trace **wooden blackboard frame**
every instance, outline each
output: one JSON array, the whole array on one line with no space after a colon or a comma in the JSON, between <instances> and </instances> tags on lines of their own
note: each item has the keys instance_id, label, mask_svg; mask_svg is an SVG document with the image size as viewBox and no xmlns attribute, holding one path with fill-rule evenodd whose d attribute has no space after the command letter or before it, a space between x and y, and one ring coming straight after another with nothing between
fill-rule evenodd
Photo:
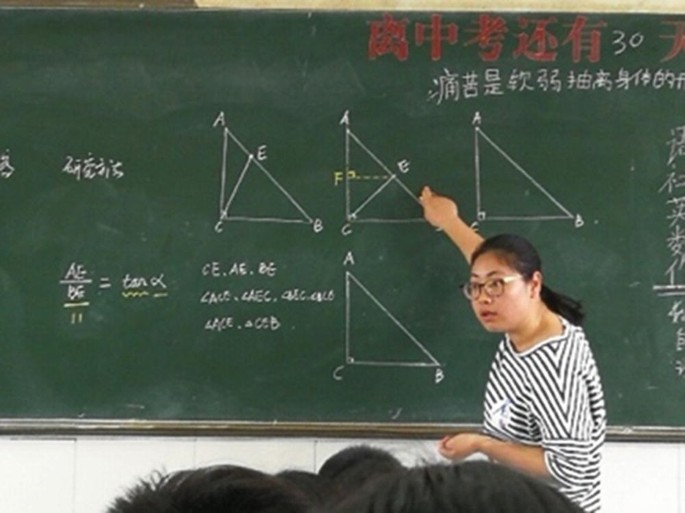
<instances>
[{"instance_id":1,"label":"wooden blackboard frame","mask_svg":"<svg viewBox=\"0 0 685 513\"><path fill-rule=\"evenodd\" d=\"M77 436L144 436L167 437L246 437L327 438L415 439L436 440L448 433L472 431L480 429L479 424L393 423L346 422L342 423L268 422L181 421L115 420L25 419L8 420L3 418L0 422L0 436L72 437ZM610 442L685 443L685 428L625 426L608 426L606 440Z\"/></svg>"}]
</instances>

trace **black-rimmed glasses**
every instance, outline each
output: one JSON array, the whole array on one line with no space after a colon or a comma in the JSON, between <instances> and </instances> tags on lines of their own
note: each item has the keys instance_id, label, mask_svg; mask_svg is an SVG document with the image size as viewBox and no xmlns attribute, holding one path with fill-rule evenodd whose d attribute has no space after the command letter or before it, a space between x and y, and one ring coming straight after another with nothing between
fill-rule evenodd
<instances>
[{"instance_id":1,"label":"black-rimmed glasses","mask_svg":"<svg viewBox=\"0 0 685 513\"><path fill-rule=\"evenodd\" d=\"M496 298L500 296L504 293L505 285L510 282L518 278L522 278L522 275L518 274L492 278L487 280L482 283L472 282L468 282L461 285L461 288L466 298L472 301L477 300L483 291L489 298Z\"/></svg>"}]
</instances>

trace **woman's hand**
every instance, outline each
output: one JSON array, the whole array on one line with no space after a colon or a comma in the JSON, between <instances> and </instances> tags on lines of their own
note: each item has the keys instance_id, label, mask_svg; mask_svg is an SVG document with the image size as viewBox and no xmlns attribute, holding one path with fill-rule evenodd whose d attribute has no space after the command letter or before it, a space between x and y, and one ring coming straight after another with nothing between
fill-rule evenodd
<instances>
[{"instance_id":1,"label":"woman's hand","mask_svg":"<svg viewBox=\"0 0 685 513\"><path fill-rule=\"evenodd\" d=\"M440 229L444 229L452 222L458 218L458 208L456 203L449 198L434 193L428 186L424 186L419 197L424 210L424 217L430 224Z\"/></svg>"},{"instance_id":2,"label":"woman's hand","mask_svg":"<svg viewBox=\"0 0 685 513\"><path fill-rule=\"evenodd\" d=\"M481 443L488 436L477 433L461 433L459 434L445 437L438 443L438 452L444 457L451 460L462 460L476 453L481 452Z\"/></svg>"}]
</instances>

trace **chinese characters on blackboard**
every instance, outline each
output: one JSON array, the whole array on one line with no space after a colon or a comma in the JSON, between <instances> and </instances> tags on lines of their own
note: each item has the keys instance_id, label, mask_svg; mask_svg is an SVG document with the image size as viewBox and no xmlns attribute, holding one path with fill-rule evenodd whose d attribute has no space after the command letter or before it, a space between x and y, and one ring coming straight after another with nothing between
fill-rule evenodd
<instances>
[{"instance_id":1,"label":"chinese characters on blackboard","mask_svg":"<svg viewBox=\"0 0 685 513\"><path fill-rule=\"evenodd\" d=\"M547 94L557 94L565 92L623 92L635 89L670 90L685 91L685 72L666 69L653 70L646 68L631 70L622 68L615 72L604 70L591 71L586 69L581 71L570 70L565 73L556 68L544 68L534 71L514 69L508 73L496 68L489 68L481 71L453 71L444 69L442 74L432 79L432 86L427 95L428 100L438 105L448 102L462 101L480 97L497 97L506 95L536 92Z\"/></svg>"},{"instance_id":2,"label":"chinese characters on blackboard","mask_svg":"<svg viewBox=\"0 0 685 513\"><path fill-rule=\"evenodd\" d=\"M61 171L66 174L71 175L78 181L82 179L87 180L91 180L96 178L107 179L121 179L124 175L123 162L112 159L98 158L89 153L87 157L83 158L76 158L70 155L66 155L66 161ZM15 168L12 164L10 150L7 148L4 152L0 153L0 179L9 179L15 172Z\"/></svg>"},{"instance_id":3,"label":"chinese characters on blackboard","mask_svg":"<svg viewBox=\"0 0 685 513\"><path fill-rule=\"evenodd\" d=\"M668 225L669 233L665 243L672 260L664 273L667 279L666 285L658 285L653 288L661 296L674 297L668 315L672 324L676 330L674 334L674 368L678 376L685 378L685 306L682 299L685 295L685 287L682 270L685 265L685 212L685 195L682 195L682 190L685 186L685 173L683 168L685 153L685 125L673 128L671 132L671 138L668 142L669 154L666 163L667 172L666 179L658 192L666 196L667 213L666 218Z\"/></svg>"},{"instance_id":4,"label":"chinese characters on blackboard","mask_svg":"<svg viewBox=\"0 0 685 513\"><path fill-rule=\"evenodd\" d=\"M615 56L630 50L637 50L646 40L641 32L630 33L610 25L600 17L592 19L584 14L562 18L552 15L533 18L528 15L519 16L515 25L501 16L486 14L476 15L466 27L450 21L449 15L431 14L429 20L422 18L416 21L386 13L381 19L369 22L368 58L373 60L390 55L400 61L409 60L412 42L416 47L430 45L430 57L433 61L462 56L463 48L477 46L480 60L487 63L496 62L505 57L541 63L555 62L563 55L569 55L574 63L586 62L597 63L602 61L603 41L609 38L611 46L611 54ZM664 20L660 23L663 29L658 42L649 42L653 45L660 44L662 48L662 62L668 61L685 52L685 21ZM445 49L446 44L454 48L449 51Z\"/></svg>"},{"instance_id":5,"label":"chinese characters on blackboard","mask_svg":"<svg viewBox=\"0 0 685 513\"><path fill-rule=\"evenodd\" d=\"M465 27L449 21L449 15L432 14L428 23L424 20L414 21L385 14L383 19L369 22L368 58L373 61L382 58L393 58L399 61L409 60L412 45L419 47L430 44L430 59L444 63L442 74L432 78L432 86L427 95L428 100L436 104L535 91L551 94L566 92L623 91L642 89L685 91L685 73L664 67L652 69L645 67L608 69L614 62L608 60L626 54L637 55L643 45L661 47L661 63L669 63L685 53L685 21L661 21L662 31L657 40L648 40L643 33L611 26L600 18L594 20L582 15L561 19L555 16L536 18L521 15L514 25L500 16L484 14L477 16ZM470 47L477 47L479 60L487 66L478 70L460 61ZM580 69L563 70L552 64L568 58ZM495 67L504 57L521 66L508 70ZM532 71L525 63L535 63L543 66ZM587 64L605 66L597 69L579 68Z\"/></svg>"},{"instance_id":6,"label":"chinese characters on blackboard","mask_svg":"<svg viewBox=\"0 0 685 513\"><path fill-rule=\"evenodd\" d=\"M6 149L0 156L0 178L4 179L8 179L15 173L15 169L10 160L10 150Z\"/></svg>"},{"instance_id":7,"label":"chinese characters on blackboard","mask_svg":"<svg viewBox=\"0 0 685 513\"><path fill-rule=\"evenodd\" d=\"M122 178L124 174L122 162L114 159L106 159L102 157L96 157L89 153L86 157L82 158L70 156L69 154L66 158L66 162L62 170L65 173L71 175L78 181L82 179L87 180L92 180L96 178L117 180Z\"/></svg>"}]
</instances>

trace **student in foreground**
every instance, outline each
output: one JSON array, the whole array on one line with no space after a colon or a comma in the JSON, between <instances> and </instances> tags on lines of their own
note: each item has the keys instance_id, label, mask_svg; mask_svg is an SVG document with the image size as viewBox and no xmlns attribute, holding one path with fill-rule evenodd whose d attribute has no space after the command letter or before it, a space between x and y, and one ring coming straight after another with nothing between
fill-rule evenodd
<instances>
[{"instance_id":1,"label":"student in foreground","mask_svg":"<svg viewBox=\"0 0 685 513\"><path fill-rule=\"evenodd\" d=\"M501 465L483 461L473 461L452 465L428 465L390 474L375 483L374 487L367 487L350 496L327 513L583 513L579 507L558 491L537 479Z\"/></svg>"},{"instance_id":2,"label":"student in foreground","mask_svg":"<svg viewBox=\"0 0 685 513\"><path fill-rule=\"evenodd\" d=\"M106 513L305 513L317 504L297 486L286 480L245 467L232 465L218 465L210 467L180 471L169 474L159 474L154 477L140 481L123 495L116 498Z\"/></svg>"},{"instance_id":3,"label":"student in foreground","mask_svg":"<svg viewBox=\"0 0 685 513\"><path fill-rule=\"evenodd\" d=\"M322 465L318 472L319 477L329 483L329 490L328 497L324 504L330 507L350 495L356 493L362 488L375 486L376 481L392 473L404 471L405 467L392 453L382 448L362 444L349 446L330 456Z\"/></svg>"},{"instance_id":4,"label":"student in foreground","mask_svg":"<svg viewBox=\"0 0 685 513\"><path fill-rule=\"evenodd\" d=\"M470 279L463 286L463 291L479 321L487 331L504 334L492 363L485 392L483 433L461 433L445 437L439 444L439 451L444 457L458 461L477 453L483 454L492 460L549 481L588 513L600 511L600 462L606 427L606 415L602 386L595 361L581 325L584 315L578 302L551 290L544 284L540 258L534 247L522 237L506 234L484 239L459 217L457 204L453 200L436 194L428 187L424 187L419 198L427 221L444 232L460 250L470 265Z\"/></svg>"}]
</instances>

